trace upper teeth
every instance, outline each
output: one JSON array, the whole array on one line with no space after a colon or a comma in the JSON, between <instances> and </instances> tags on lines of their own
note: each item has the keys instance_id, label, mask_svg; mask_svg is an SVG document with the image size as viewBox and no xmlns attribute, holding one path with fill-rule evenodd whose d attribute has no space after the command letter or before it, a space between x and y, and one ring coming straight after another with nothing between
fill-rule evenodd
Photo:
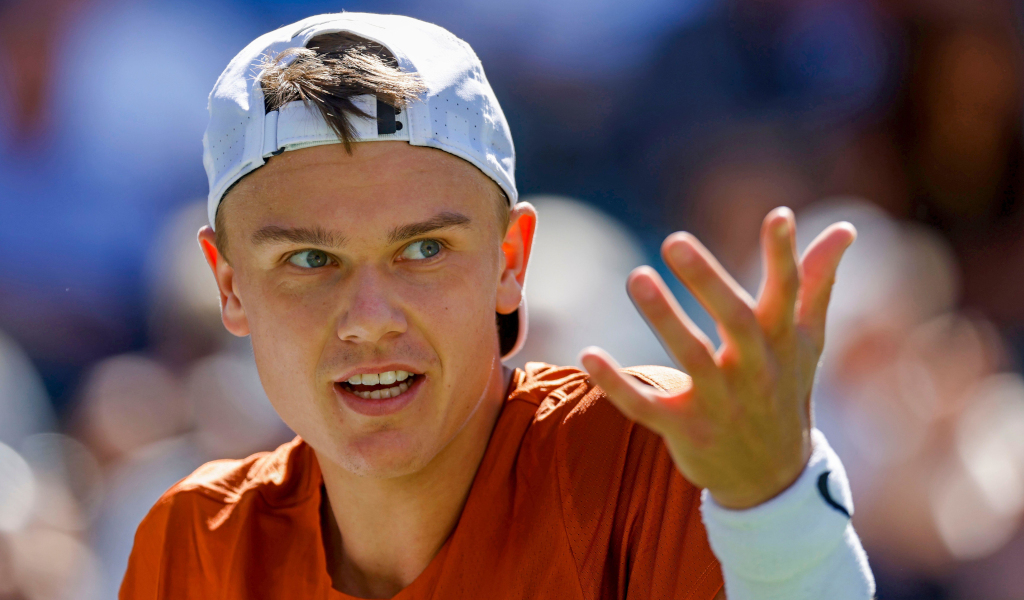
<instances>
[{"instance_id":1,"label":"upper teeth","mask_svg":"<svg viewBox=\"0 0 1024 600\"><path fill-rule=\"evenodd\" d=\"M377 373L357 374L346 381L353 385L388 385L408 379L412 374L402 370Z\"/></svg>"}]
</instances>

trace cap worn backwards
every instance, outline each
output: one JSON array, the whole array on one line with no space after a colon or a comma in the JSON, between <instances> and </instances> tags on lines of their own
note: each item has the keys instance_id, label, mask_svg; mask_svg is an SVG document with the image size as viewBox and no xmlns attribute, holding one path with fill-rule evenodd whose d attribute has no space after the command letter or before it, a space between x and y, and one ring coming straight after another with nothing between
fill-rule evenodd
<instances>
[{"instance_id":1,"label":"cap worn backwards","mask_svg":"<svg viewBox=\"0 0 1024 600\"><path fill-rule=\"evenodd\" d=\"M284 151L342 142L317 110L298 100L267 114L260 79L263 59L289 49L305 47L312 38L324 34L346 32L384 46L394 56L401 71L416 74L427 90L399 113L370 94L350 99L372 119L349 115L355 141L404 140L413 145L440 149L470 162L497 183L513 205L518 198L514 177L515 153L507 122L483 71L481 63L469 45L441 27L404 16L361 13L340 13L314 16L260 36L235 56L216 82L209 98L209 121L203 140L203 160L209 181L208 218L213 228L221 200L229 188L244 176L263 165L269 157ZM522 346L526 332L525 302L520 305L516 343L502 358L511 357Z\"/></svg>"}]
</instances>

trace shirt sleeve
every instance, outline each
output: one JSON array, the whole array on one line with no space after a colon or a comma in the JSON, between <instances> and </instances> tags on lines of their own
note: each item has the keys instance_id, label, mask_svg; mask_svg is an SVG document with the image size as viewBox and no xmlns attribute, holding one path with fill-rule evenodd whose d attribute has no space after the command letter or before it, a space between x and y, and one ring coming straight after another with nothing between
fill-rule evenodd
<instances>
[{"instance_id":1,"label":"shirt sleeve","mask_svg":"<svg viewBox=\"0 0 1024 600\"><path fill-rule=\"evenodd\" d=\"M160 597L160 583L164 562L163 557L167 541L166 536L171 510L171 499L165 497L154 506L140 524L136 533L126 572L119 591L119 600L155 600Z\"/></svg>"},{"instance_id":2,"label":"shirt sleeve","mask_svg":"<svg viewBox=\"0 0 1024 600\"><path fill-rule=\"evenodd\" d=\"M118 600L157 600L214 596L221 588L221 567L214 557L218 549L196 534L203 529L211 510L202 510L203 494L174 486L158 501L139 525Z\"/></svg>"}]
</instances>

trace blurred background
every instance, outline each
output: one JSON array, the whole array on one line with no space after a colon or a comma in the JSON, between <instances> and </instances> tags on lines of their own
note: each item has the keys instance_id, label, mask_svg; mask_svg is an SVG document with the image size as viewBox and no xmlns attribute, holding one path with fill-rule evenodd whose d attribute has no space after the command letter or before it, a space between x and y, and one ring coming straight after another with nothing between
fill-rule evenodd
<instances>
[{"instance_id":1,"label":"blurred background","mask_svg":"<svg viewBox=\"0 0 1024 600\"><path fill-rule=\"evenodd\" d=\"M626 364L670 361L633 311L622 284L631 268L648 262L662 269L658 244L671 230L692 230L752 292L759 285L758 232L762 215L779 204L796 209L802 247L833 220L851 220L861 232L839 274L816 401L816 420L843 457L855 490L856 523L875 568L881 600L1024 600L1024 199L1024 10L1009 0L471 0L0 0L0 599L114 599L139 520L164 490L208 459L249 455L292 438L262 395L247 340L232 339L220 326L215 288L194 239L205 218L206 180L200 160L208 91L228 60L256 35L311 14L342 10L402 13L438 23L473 44L510 121L519 156L517 177L522 195L536 203L541 217L528 288L532 333L520 358L570 364L585 344L602 344ZM713 324L678 284L679 299L712 336ZM579 284L558 285L569 269Z\"/></svg>"}]
</instances>

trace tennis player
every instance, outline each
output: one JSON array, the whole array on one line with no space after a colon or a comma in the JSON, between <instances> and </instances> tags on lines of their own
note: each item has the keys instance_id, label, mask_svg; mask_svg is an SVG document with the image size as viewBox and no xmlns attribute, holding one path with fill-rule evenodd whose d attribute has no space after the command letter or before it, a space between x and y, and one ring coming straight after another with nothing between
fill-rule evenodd
<instances>
[{"instance_id":1,"label":"tennis player","mask_svg":"<svg viewBox=\"0 0 1024 600\"><path fill-rule=\"evenodd\" d=\"M518 202L509 128L476 56L467 44L437 26L405 17L344 13L313 17L265 34L234 57L211 91L203 158L210 182L209 219L198 238L219 287L224 325L233 335L250 336L259 374L274 408L299 437L269 453L209 463L167 491L140 525L120 596L126 599L381 598L723 599L866 600L873 595L873 579L850 520L852 505L843 467L811 420L810 399L835 268L856 233L847 223L829 226L797 260L792 213L781 207L766 217L761 239L767 276L757 299L750 298L691 234L672 234L663 245L663 259L715 318L725 343L717 350L686 316L652 268L638 268L625 283L639 310L687 375L666 367L621 368L603 351L591 347L580 356L586 370L535 363L514 371L501 364L523 344L527 324L523 290L538 216L530 205Z\"/></svg>"}]
</instances>

